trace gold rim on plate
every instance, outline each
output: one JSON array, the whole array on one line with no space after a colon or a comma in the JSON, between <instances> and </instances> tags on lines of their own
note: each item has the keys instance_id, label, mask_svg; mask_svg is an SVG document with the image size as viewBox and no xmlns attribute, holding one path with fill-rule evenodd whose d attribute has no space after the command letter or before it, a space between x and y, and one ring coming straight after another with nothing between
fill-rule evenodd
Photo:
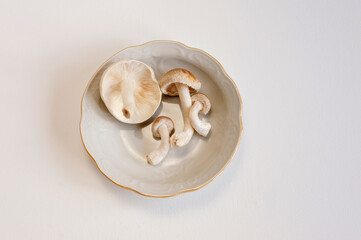
<instances>
[{"instance_id":1,"label":"gold rim on plate","mask_svg":"<svg viewBox=\"0 0 361 240\"><path fill-rule=\"evenodd\" d=\"M190 47L180 42L171 40L153 40L142 44L128 47L121 50L116 53L106 60L97 70L93 75L89 81L83 93L81 100L81 116L79 126L80 134L83 145L86 151L93 160L95 162L96 166L101 173L109 180L116 185L125 189L130 190L139 194L146 197L163 198L172 197L183 193L195 191L207 185L211 182L225 170L232 160L239 146L241 138L243 132L242 113L242 105L243 103L237 87L235 83L232 78L228 75L223 67L219 61L208 53L200 49L196 48ZM238 95L240 103L240 114L239 118L241 130L236 147L235 147L231 156L227 162L217 174L213 177L201 185L194 188L183 190L179 192L173 194L167 195L152 195L143 193L135 189L125 186L121 185L117 183L109 177L102 171L98 165L97 161L95 159L90 153L87 148L84 142L81 127L82 120L83 114L83 102L85 94L89 86L93 81L95 76L102 67L110 60L115 56L121 52L128 49L142 46L154 42L170 42L179 44L185 47L190 49L195 50L202 52L214 60L221 68L223 72L231 81Z\"/></svg>"}]
</instances>

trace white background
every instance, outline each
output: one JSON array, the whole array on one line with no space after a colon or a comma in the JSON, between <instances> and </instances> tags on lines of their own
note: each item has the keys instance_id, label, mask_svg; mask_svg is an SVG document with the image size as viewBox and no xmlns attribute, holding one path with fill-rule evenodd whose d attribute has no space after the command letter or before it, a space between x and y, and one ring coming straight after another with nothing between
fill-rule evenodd
<instances>
[{"instance_id":1,"label":"white background","mask_svg":"<svg viewBox=\"0 0 361 240\"><path fill-rule=\"evenodd\" d=\"M89 1L0 1L0 105L1 109L0 130L1 165L0 170L0 239L265 239L269 240L328 239L361 239L361 1L355 1L166 1ZM101 174L82 146L78 126L80 118L80 101L84 88L94 72L108 57L125 47L155 39L176 40L208 52L220 61L237 84L244 103L243 115L244 131L240 146L231 164L219 177L201 190L166 199L147 198L116 186Z\"/></svg>"}]
</instances>

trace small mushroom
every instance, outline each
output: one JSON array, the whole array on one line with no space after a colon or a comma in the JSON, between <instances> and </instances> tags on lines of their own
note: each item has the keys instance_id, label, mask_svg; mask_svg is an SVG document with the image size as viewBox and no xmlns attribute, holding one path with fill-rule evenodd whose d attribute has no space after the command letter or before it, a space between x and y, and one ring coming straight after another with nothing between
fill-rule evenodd
<instances>
[{"instance_id":1,"label":"small mushroom","mask_svg":"<svg viewBox=\"0 0 361 240\"><path fill-rule=\"evenodd\" d=\"M198 114L202 114L206 115L209 111L211 107L211 103L208 97L204 94L200 93L195 93L191 98L192 102L192 106L189 113L191 123L194 129L202 136L207 136L211 128L211 124L207 122L200 120Z\"/></svg>"},{"instance_id":2,"label":"small mushroom","mask_svg":"<svg viewBox=\"0 0 361 240\"><path fill-rule=\"evenodd\" d=\"M161 138L161 143L159 147L146 156L148 164L155 165L160 163L164 158L167 154L169 150L169 138L174 128L174 124L172 120L170 118L163 116L159 116L161 117L156 118L152 125L152 129L153 135L154 137Z\"/></svg>"},{"instance_id":3,"label":"small mushroom","mask_svg":"<svg viewBox=\"0 0 361 240\"><path fill-rule=\"evenodd\" d=\"M184 124L184 128L182 132L177 133L173 135L171 141L173 146L181 147L186 145L190 140L194 132L194 130L190 122L189 115L189 111L191 107L191 98L190 94L197 92L201 88L201 84L194 75L190 72L184 69L173 69L164 74L160 81L160 86L161 90L165 95L174 96L179 96L181 106L182 110Z\"/></svg>"},{"instance_id":4,"label":"small mushroom","mask_svg":"<svg viewBox=\"0 0 361 240\"><path fill-rule=\"evenodd\" d=\"M143 122L148 119L154 114L161 102L161 93L158 82L155 77L153 70L148 66L140 61L132 60L113 63L105 70L101 78L100 85L100 95L104 103L111 114L120 121L133 124Z\"/></svg>"}]
</instances>

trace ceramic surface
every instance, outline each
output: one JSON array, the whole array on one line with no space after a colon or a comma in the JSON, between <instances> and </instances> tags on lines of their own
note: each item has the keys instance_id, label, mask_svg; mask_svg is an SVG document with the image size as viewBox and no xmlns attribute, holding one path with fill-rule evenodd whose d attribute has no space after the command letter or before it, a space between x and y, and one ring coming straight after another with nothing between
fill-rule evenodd
<instances>
[{"instance_id":1,"label":"ceramic surface","mask_svg":"<svg viewBox=\"0 0 361 240\"><path fill-rule=\"evenodd\" d=\"M168 41L153 41L142 45L128 48L114 55L100 67L90 81L84 93L82 101L82 118L80 124L80 129L83 143L87 151L96 163L100 171L110 180L117 185L134 191L146 196L157 197L167 197L201 188L222 172L232 159L239 144L242 130L241 110L242 104L236 85L225 72L220 63L208 54L201 50L188 47L178 42ZM183 128L183 120L178 97L171 97L163 96L162 102L152 118L143 123L135 125L126 124L118 121L110 114L101 99L99 93L99 83L101 75L108 66L117 61L132 59L141 61L153 68L158 81L164 73L174 68L184 68L190 71L201 81L202 85L200 92L206 94L212 102L212 109L204 119L213 125L208 137L202 137L195 133L191 141L187 146L180 148L172 147L165 160L157 166L148 165L145 156L160 145L160 141L152 137L151 126L152 122L156 117L161 115L170 117L175 123L176 133Z\"/></svg>"}]
</instances>

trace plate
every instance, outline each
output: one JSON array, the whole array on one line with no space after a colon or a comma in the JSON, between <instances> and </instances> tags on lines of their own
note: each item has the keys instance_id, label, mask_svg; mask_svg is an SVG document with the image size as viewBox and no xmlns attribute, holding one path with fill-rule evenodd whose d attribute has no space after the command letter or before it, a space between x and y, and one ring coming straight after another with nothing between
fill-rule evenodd
<instances>
[{"instance_id":1,"label":"plate","mask_svg":"<svg viewBox=\"0 0 361 240\"><path fill-rule=\"evenodd\" d=\"M119 186L149 197L169 197L182 193L197 190L210 182L224 170L233 157L239 144L242 131L242 123L241 114L242 102L237 87L218 61L207 53L199 49L189 47L181 43L173 41L153 41L137 46L129 47L115 54L98 69L89 82L84 92L81 104L81 111L80 132L84 147L96 164L99 170L111 181ZM202 86L199 92L206 94L212 102L212 110L203 119L211 123L212 129L207 137L202 137L195 133L191 141L184 147L180 148L172 147L164 161L156 166L148 165L145 156L160 145L160 141L152 136L151 127L153 120L158 116L167 116L174 120L176 132L180 131L183 127L183 120L178 97L168 97L163 95L162 103L152 118L140 124L133 125L120 122L110 114L101 99L99 93L99 82L102 74L109 65L118 61L132 59L141 61L153 68L158 82L164 73L174 68L184 68L192 72L201 82Z\"/></svg>"}]
</instances>

